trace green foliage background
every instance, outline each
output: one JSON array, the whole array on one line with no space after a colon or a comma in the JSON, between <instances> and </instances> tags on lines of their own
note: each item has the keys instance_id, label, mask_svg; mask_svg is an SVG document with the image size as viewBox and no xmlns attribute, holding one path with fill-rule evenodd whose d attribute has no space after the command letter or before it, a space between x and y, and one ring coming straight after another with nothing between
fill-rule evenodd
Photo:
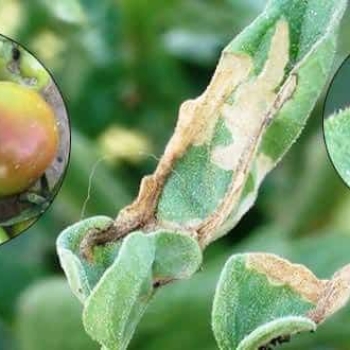
<instances>
[{"instance_id":1,"label":"green foliage background","mask_svg":"<svg viewBox=\"0 0 350 350\"><path fill-rule=\"evenodd\" d=\"M0 32L17 40L32 51L50 69L63 93L70 113L72 128L72 146L71 161L63 187L49 211L28 232L0 247L0 349L11 350L87 350L99 348L86 335L82 328L80 305L69 291L58 262L55 250L55 238L63 228L86 216L102 214L113 216L136 195L140 178L152 172L175 125L178 107L184 99L198 95L206 86L214 70L220 51L232 37L258 14L265 4L265 0L100 0L33 0L29 1L3 0L0 4ZM131 348L140 350L217 349L210 327L210 312L215 285L224 262L232 253L248 251L264 251L273 252L305 264L324 278L328 277L339 267L350 262L350 192L337 175L328 159L322 136L322 102L321 100L302 137L275 171L265 181L256 205L230 234L207 250L203 269L193 280L164 287L142 321ZM331 319L313 335L303 335L286 348L350 350L350 307ZM340 48L335 69L350 51L350 19L348 13L342 27Z\"/></svg>"}]
</instances>

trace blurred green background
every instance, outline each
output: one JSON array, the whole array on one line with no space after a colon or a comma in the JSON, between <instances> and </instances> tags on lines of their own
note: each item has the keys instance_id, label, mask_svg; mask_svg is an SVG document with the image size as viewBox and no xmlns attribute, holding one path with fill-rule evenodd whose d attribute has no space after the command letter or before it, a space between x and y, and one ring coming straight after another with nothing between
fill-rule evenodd
<instances>
[{"instance_id":1,"label":"blurred green background","mask_svg":"<svg viewBox=\"0 0 350 350\"><path fill-rule=\"evenodd\" d=\"M55 253L55 239L62 229L84 217L99 214L114 215L136 195L140 178L153 171L176 122L178 106L185 99L196 96L206 87L215 67L220 51L228 41L258 14L265 4L265 0L58 0L1 0L0 5L0 32L16 40L29 49L50 69L63 93L71 117L72 131L72 154L65 182L54 203L40 221L27 232L0 248L0 350L87 350L100 348L85 335L81 322L81 307L69 291ZM131 345L131 349L146 350L211 350L216 348L210 327L210 311L215 286L222 266L231 253L246 251L270 251L305 264L321 277L328 278L339 266L350 262L350 192L335 172L328 158L322 135L322 99L303 135L280 165L265 181L256 205L229 235L208 249L202 271L192 280L171 285L162 289L145 316ZM297 337L286 349L350 350L350 305L312 335L308 334ZM341 40L335 70L350 51L350 20L348 11L342 27Z\"/></svg>"}]
</instances>

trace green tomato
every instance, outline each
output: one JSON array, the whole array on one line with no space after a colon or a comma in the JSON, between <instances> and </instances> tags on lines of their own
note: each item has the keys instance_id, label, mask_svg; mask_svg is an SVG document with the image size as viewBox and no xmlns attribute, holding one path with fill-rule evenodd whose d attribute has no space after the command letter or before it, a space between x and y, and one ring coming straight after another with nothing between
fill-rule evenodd
<instances>
[{"instance_id":1,"label":"green tomato","mask_svg":"<svg viewBox=\"0 0 350 350\"><path fill-rule=\"evenodd\" d=\"M33 184L43 175L54 159L58 149L59 137L56 119L53 110L40 94L33 90L24 86L15 83L7 82L0 82L0 197L11 195L18 194L29 188Z\"/></svg>"}]
</instances>

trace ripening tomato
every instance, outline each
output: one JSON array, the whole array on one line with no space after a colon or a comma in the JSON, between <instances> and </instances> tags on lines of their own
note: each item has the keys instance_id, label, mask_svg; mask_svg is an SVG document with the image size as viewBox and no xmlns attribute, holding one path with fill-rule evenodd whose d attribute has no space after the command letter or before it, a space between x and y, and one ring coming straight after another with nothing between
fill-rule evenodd
<instances>
[{"instance_id":1,"label":"ripening tomato","mask_svg":"<svg viewBox=\"0 0 350 350\"><path fill-rule=\"evenodd\" d=\"M29 188L37 180L43 175L54 159L57 152L59 139L57 125L53 110L40 94L29 88L15 83L7 82L0 82L0 196L6 196L20 193Z\"/></svg>"}]
</instances>

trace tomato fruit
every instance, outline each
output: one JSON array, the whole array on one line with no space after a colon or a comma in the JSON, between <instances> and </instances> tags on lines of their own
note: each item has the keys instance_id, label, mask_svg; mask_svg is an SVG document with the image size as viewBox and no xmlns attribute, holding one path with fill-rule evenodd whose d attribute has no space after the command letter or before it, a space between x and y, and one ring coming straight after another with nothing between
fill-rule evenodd
<instances>
[{"instance_id":1,"label":"tomato fruit","mask_svg":"<svg viewBox=\"0 0 350 350\"><path fill-rule=\"evenodd\" d=\"M0 197L11 195L18 194L29 188L33 184L43 175L54 159L58 149L59 137L56 119L53 111L51 107L40 94L33 90L22 85L10 82L0 82Z\"/></svg>"}]
</instances>

